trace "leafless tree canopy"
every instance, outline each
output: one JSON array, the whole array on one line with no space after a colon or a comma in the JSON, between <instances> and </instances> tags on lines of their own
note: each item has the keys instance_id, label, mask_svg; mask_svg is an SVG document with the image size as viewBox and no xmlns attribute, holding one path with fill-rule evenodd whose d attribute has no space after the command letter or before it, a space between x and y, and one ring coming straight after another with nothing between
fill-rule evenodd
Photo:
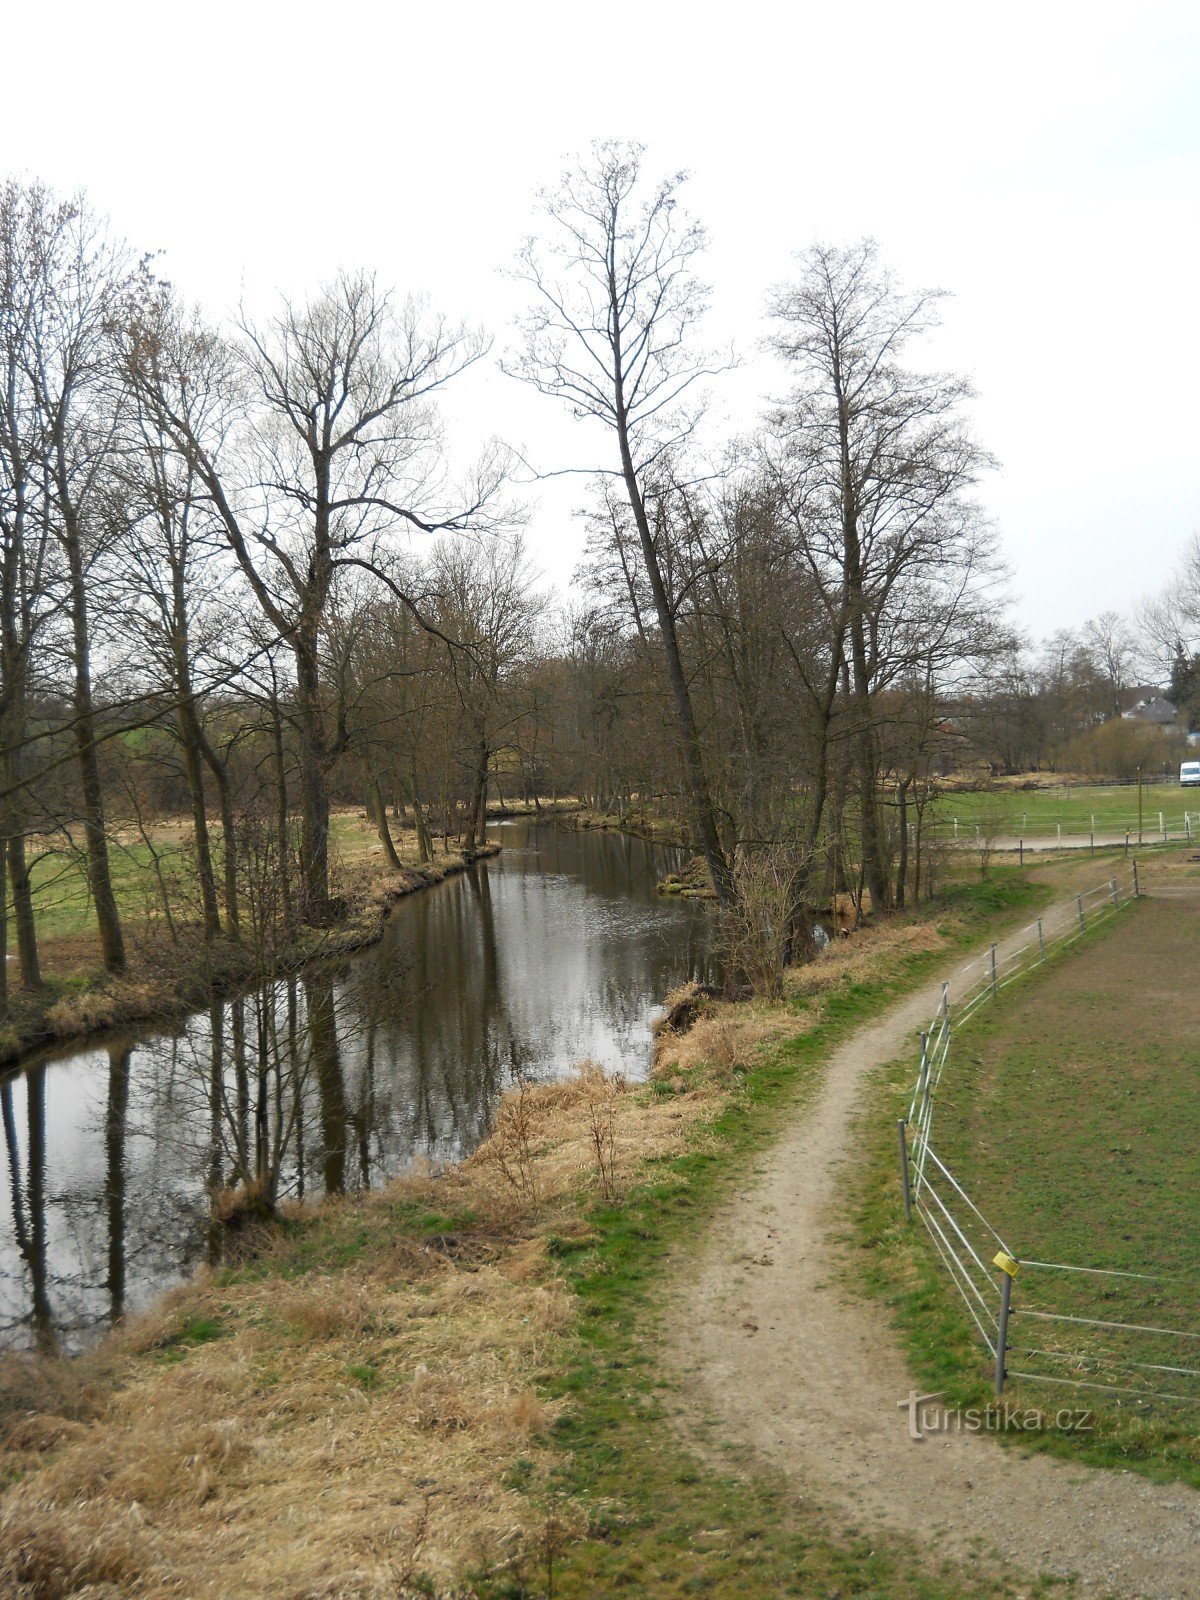
<instances>
[{"instance_id":1,"label":"leafless tree canopy","mask_svg":"<svg viewBox=\"0 0 1200 1600\"><path fill-rule=\"evenodd\" d=\"M810 247L768 301L781 393L719 440L704 403L731 363L705 341L704 227L687 211L685 174L659 176L640 145L598 143L541 196L541 221L515 262L528 302L506 370L579 420L577 474L585 553L568 600L543 595L521 544L508 450L490 437L458 464L441 421L440 404L491 351L491 335L363 272L345 272L270 314L219 325L181 299L78 198L11 181L0 193L0 932L26 998L44 988L45 907L56 883L77 875L96 919L98 964L118 975L147 939L249 951L267 968L291 938L338 918L334 807L362 807L390 872L402 869L401 827L421 859L481 844L489 801L571 799L627 823L670 818L698 851L724 912L733 964L777 990L783 961L805 948L808 912L839 894L880 910L931 890L937 866L924 823L943 776L956 769L1127 766L1142 735L1122 715L1138 695L1165 689L1187 721L1200 722L1200 540L1192 541L1169 588L1130 617L1109 611L1034 648L1008 622L997 538L975 496L993 462L971 432L971 386L927 361L942 295L899 285L873 241ZM8 963L0 961L0 1011L12 1009Z\"/></svg>"}]
</instances>

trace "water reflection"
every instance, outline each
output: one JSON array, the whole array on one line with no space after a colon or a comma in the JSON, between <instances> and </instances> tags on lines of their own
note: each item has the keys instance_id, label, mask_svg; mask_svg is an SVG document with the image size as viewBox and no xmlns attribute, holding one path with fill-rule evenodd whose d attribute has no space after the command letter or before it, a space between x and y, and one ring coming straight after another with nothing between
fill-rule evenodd
<instances>
[{"instance_id":1,"label":"water reflection","mask_svg":"<svg viewBox=\"0 0 1200 1600\"><path fill-rule=\"evenodd\" d=\"M78 1348L126 1311L142 1307L217 1249L210 1197L256 1188L272 1199L373 1186L422 1159L438 1165L469 1152L486 1132L494 1099L514 1076L552 1077L586 1056L635 1077L648 1069L651 1021L663 993L685 979L714 977L708 908L655 895L654 884L678 859L644 841L521 822L497 830L505 852L494 860L400 903L380 944L339 969L319 969L210 1008L173 1033L142 1034L33 1064L0 1084L6 1182L0 1190L0 1340L20 1346Z\"/></svg>"}]
</instances>

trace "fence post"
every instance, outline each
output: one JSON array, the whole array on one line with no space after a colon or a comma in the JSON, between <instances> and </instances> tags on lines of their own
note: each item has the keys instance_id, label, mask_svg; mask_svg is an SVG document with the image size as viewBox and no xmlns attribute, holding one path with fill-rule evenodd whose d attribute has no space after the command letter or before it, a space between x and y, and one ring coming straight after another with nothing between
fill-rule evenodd
<instances>
[{"instance_id":1,"label":"fence post","mask_svg":"<svg viewBox=\"0 0 1200 1600\"><path fill-rule=\"evenodd\" d=\"M1024 844L1023 837L1019 841L1019 865L1023 868Z\"/></svg>"},{"instance_id":2,"label":"fence post","mask_svg":"<svg viewBox=\"0 0 1200 1600\"><path fill-rule=\"evenodd\" d=\"M1094 827L1090 834L1090 853L1094 858L1095 852L1095 844Z\"/></svg>"},{"instance_id":3,"label":"fence post","mask_svg":"<svg viewBox=\"0 0 1200 1600\"><path fill-rule=\"evenodd\" d=\"M1043 920L1040 915L1037 919L1037 926L1039 949L1039 959L1044 962L1045 958L1045 945L1043 925Z\"/></svg>"},{"instance_id":4,"label":"fence post","mask_svg":"<svg viewBox=\"0 0 1200 1600\"><path fill-rule=\"evenodd\" d=\"M954 838L957 839L958 835L958 819L956 815L953 820Z\"/></svg>"},{"instance_id":5,"label":"fence post","mask_svg":"<svg viewBox=\"0 0 1200 1600\"><path fill-rule=\"evenodd\" d=\"M911 1194L908 1155L906 1137L906 1123L904 1118L899 1118L898 1123L898 1137L905 1217L906 1222L911 1221Z\"/></svg>"},{"instance_id":6,"label":"fence post","mask_svg":"<svg viewBox=\"0 0 1200 1600\"><path fill-rule=\"evenodd\" d=\"M1058 846L1061 847L1062 839L1062 827L1061 822L1057 824L1057 838Z\"/></svg>"},{"instance_id":7,"label":"fence post","mask_svg":"<svg viewBox=\"0 0 1200 1600\"><path fill-rule=\"evenodd\" d=\"M1114 876L1110 881L1110 885L1114 907L1119 906L1119 890L1118 879Z\"/></svg>"},{"instance_id":8,"label":"fence post","mask_svg":"<svg viewBox=\"0 0 1200 1600\"><path fill-rule=\"evenodd\" d=\"M1126 829L1124 845L1124 859L1128 859L1130 843L1130 831Z\"/></svg>"},{"instance_id":9,"label":"fence post","mask_svg":"<svg viewBox=\"0 0 1200 1600\"><path fill-rule=\"evenodd\" d=\"M1020 1263L1001 1250L994 1259L994 1265L1000 1267L1002 1275L1000 1312L997 1334L995 1378L995 1392L998 1396L1003 1392L1007 1347L1007 1334L1011 1303L1012 1282Z\"/></svg>"},{"instance_id":10,"label":"fence post","mask_svg":"<svg viewBox=\"0 0 1200 1600\"><path fill-rule=\"evenodd\" d=\"M1164 818L1164 814L1161 810L1159 813L1159 821L1160 831L1163 841L1166 842L1167 838L1167 831Z\"/></svg>"},{"instance_id":11,"label":"fence post","mask_svg":"<svg viewBox=\"0 0 1200 1600\"><path fill-rule=\"evenodd\" d=\"M1185 812L1185 829L1187 842L1190 844L1192 840L1192 830L1191 826L1190 813Z\"/></svg>"},{"instance_id":12,"label":"fence post","mask_svg":"<svg viewBox=\"0 0 1200 1600\"><path fill-rule=\"evenodd\" d=\"M991 983L993 997L995 997L998 991L997 974L997 945L993 942L990 947Z\"/></svg>"},{"instance_id":13,"label":"fence post","mask_svg":"<svg viewBox=\"0 0 1200 1600\"><path fill-rule=\"evenodd\" d=\"M1077 907L1081 933L1086 931L1086 921L1082 894L1077 896Z\"/></svg>"},{"instance_id":14,"label":"fence post","mask_svg":"<svg viewBox=\"0 0 1200 1600\"><path fill-rule=\"evenodd\" d=\"M1140 888L1138 866L1136 858L1133 863L1133 887L1135 899L1140 898Z\"/></svg>"},{"instance_id":15,"label":"fence post","mask_svg":"<svg viewBox=\"0 0 1200 1600\"><path fill-rule=\"evenodd\" d=\"M949 1015L948 981L942 981L942 1015L948 1019Z\"/></svg>"}]
</instances>

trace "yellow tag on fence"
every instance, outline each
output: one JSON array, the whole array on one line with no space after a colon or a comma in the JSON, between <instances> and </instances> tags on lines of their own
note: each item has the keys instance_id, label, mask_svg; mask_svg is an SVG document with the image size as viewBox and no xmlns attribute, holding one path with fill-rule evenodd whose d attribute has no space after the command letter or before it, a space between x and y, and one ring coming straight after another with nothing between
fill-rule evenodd
<instances>
[{"instance_id":1,"label":"yellow tag on fence","mask_svg":"<svg viewBox=\"0 0 1200 1600\"><path fill-rule=\"evenodd\" d=\"M993 1264L1013 1278L1017 1275L1020 1265L1019 1261L1004 1251L999 1251L993 1259Z\"/></svg>"}]
</instances>

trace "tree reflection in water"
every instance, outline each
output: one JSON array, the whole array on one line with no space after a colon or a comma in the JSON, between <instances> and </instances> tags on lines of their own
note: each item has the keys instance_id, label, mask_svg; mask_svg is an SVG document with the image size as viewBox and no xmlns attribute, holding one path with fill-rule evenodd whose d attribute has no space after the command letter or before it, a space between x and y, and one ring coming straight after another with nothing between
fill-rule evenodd
<instances>
[{"instance_id":1,"label":"tree reflection in water","mask_svg":"<svg viewBox=\"0 0 1200 1600\"><path fill-rule=\"evenodd\" d=\"M708 908L656 896L655 884L679 859L640 840L520 822L503 828L501 857L400 903L381 943L343 966L318 968L211 1007L173 1033L141 1034L36 1062L0 1084L6 1181L0 1189L0 1339L17 1346L78 1348L127 1310L136 1310L221 1249L209 1197L257 1193L267 1203L377 1185L420 1160L437 1166L469 1152L486 1133L495 1098L516 1076L551 1077L587 1056L636 1078L648 1068L652 1019L661 996L681 980L714 977Z\"/></svg>"}]
</instances>

